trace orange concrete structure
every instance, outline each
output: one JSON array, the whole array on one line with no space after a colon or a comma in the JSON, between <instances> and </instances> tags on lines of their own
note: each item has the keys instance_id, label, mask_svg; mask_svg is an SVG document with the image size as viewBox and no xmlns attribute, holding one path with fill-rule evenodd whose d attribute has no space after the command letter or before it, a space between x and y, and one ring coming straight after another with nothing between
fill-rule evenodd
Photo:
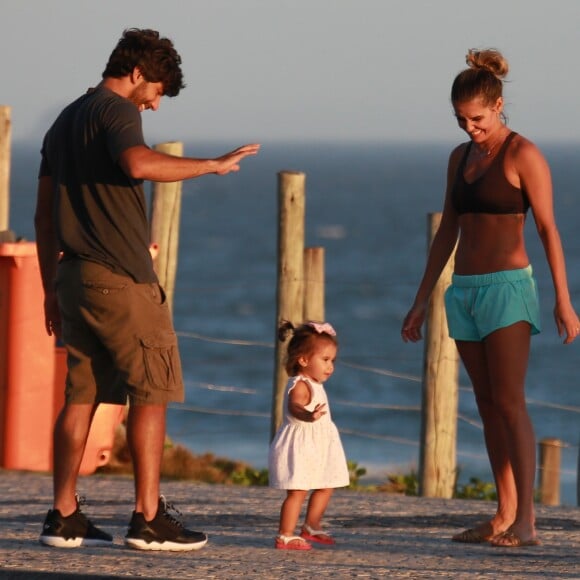
<instances>
[{"instance_id":1,"label":"orange concrete structure","mask_svg":"<svg viewBox=\"0 0 580 580\"><path fill-rule=\"evenodd\" d=\"M100 404L95 414L88 438L79 473L83 475L94 473L97 468L107 464L110 460L114 442L116 428L123 421L125 408L121 405ZM64 403L64 390L67 371L66 364L66 348L57 344L55 352L54 395L53 415L55 421Z\"/></svg>"},{"instance_id":2,"label":"orange concrete structure","mask_svg":"<svg viewBox=\"0 0 580 580\"><path fill-rule=\"evenodd\" d=\"M9 469L48 471L51 467L52 438L54 395L54 339L48 336L44 327L43 296L35 243L0 243L0 466Z\"/></svg>"},{"instance_id":3,"label":"orange concrete structure","mask_svg":"<svg viewBox=\"0 0 580 580\"><path fill-rule=\"evenodd\" d=\"M49 337L44 327L43 292L37 257L36 244L32 242L0 243L0 468L49 472L52 468L52 434L54 423L64 403L64 389L66 374L66 351L62 346L55 346L54 337ZM95 414L80 470L81 474L89 474L109 461L114 440L114 434L124 415L124 405L100 405Z\"/></svg>"}]
</instances>

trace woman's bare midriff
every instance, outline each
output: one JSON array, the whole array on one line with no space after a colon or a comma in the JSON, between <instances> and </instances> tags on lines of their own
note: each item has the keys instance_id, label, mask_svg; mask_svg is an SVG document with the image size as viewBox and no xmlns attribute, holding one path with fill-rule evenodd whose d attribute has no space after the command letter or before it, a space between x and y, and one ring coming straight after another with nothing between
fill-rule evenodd
<instances>
[{"instance_id":1,"label":"woman's bare midriff","mask_svg":"<svg viewBox=\"0 0 580 580\"><path fill-rule=\"evenodd\" d=\"M529 265L529 259L525 248L524 237L524 228L525 218L524 214L481 214L469 213L459 217L460 235L455 257L455 273L461 275L472 275L524 268Z\"/></svg>"}]
</instances>

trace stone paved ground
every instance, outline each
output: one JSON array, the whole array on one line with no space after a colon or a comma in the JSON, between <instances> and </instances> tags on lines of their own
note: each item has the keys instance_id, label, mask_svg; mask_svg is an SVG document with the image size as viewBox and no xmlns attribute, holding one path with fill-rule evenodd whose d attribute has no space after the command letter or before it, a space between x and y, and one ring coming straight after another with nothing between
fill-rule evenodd
<instances>
[{"instance_id":1,"label":"stone paved ground","mask_svg":"<svg viewBox=\"0 0 580 580\"><path fill-rule=\"evenodd\" d=\"M82 479L78 490L90 501L84 510L94 521L116 537L113 548L54 549L41 546L37 540L43 519L51 503L51 479L45 475L0 471L0 578L57 579L90 578L226 579L241 578L295 579L330 578L425 578L580 579L580 508L538 506L538 526L543 545L519 549L502 549L484 545L459 545L448 540L453 533L476 522L494 506L489 502L416 498L339 490L333 498L326 517L327 526L334 531L338 546L317 548L307 553L274 550L273 543L283 492L259 487L216 486L186 482L164 482L163 493L179 507L191 528L207 531L210 538L208 545L198 552L178 553L146 553L125 548L122 541L131 512L133 488L131 479L113 476L93 476Z\"/></svg>"}]
</instances>

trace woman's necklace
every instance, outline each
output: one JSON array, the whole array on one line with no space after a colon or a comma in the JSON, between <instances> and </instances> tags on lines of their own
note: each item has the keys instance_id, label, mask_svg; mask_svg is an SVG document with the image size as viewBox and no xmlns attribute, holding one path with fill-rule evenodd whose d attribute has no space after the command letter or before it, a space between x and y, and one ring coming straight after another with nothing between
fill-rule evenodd
<instances>
[{"instance_id":1,"label":"woman's necklace","mask_svg":"<svg viewBox=\"0 0 580 580\"><path fill-rule=\"evenodd\" d=\"M505 141L506 136L503 131L500 135L491 146L481 147L475 144L475 149L479 157L489 157L493 154L497 147L499 145Z\"/></svg>"}]
</instances>

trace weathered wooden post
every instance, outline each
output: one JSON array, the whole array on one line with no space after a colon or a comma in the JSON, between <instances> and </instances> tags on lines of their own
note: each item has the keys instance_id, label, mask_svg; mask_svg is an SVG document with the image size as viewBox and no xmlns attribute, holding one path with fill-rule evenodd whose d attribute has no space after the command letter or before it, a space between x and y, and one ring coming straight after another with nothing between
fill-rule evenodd
<instances>
[{"instance_id":1,"label":"weathered wooden post","mask_svg":"<svg viewBox=\"0 0 580 580\"><path fill-rule=\"evenodd\" d=\"M150 233L151 243L157 245L157 254L154 261L159 281L166 294L170 310L172 310L177 266L182 186L182 181L177 182L154 183L151 202ZM174 156L183 156L183 144L179 142L169 142L156 145L155 150Z\"/></svg>"},{"instance_id":2,"label":"weathered wooden post","mask_svg":"<svg viewBox=\"0 0 580 580\"><path fill-rule=\"evenodd\" d=\"M9 229L9 194L11 155L11 107L0 104L0 232L5 231Z\"/></svg>"},{"instance_id":3,"label":"weathered wooden post","mask_svg":"<svg viewBox=\"0 0 580 580\"><path fill-rule=\"evenodd\" d=\"M544 438L539 443L540 467L539 475L540 479L540 504L547 505L555 506L560 505L560 478L561 452L562 444L560 440L553 438Z\"/></svg>"},{"instance_id":4,"label":"weathered wooden post","mask_svg":"<svg viewBox=\"0 0 580 580\"><path fill-rule=\"evenodd\" d=\"M324 255L324 247L314 247L312 248L305 248L304 253L304 301L303 320L323 322L325 319L325 312Z\"/></svg>"},{"instance_id":5,"label":"weathered wooden post","mask_svg":"<svg viewBox=\"0 0 580 580\"><path fill-rule=\"evenodd\" d=\"M427 313L422 398L421 437L419 468L419 495L427 497L452 498L456 476L456 447L458 388L458 355L455 343L449 336L444 305L444 293L450 283L454 262L454 254L452 254L439 279L431 296ZM435 213L428 216L428 236L430 247L441 220L441 213Z\"/></svg>"},{"instance_id":6,"label":"weathered wooden post","mask_svg":"<svg viewBox=\"0 0 580 580\"><path fill-rule=\"evenodd\" d=\"M275 366L271 422L271 439L282 422L284 390L288 378L284 366L287 341L283 342L278 340L277 331L282 321L287 320L296 325L302 321L304 306L304 264L305 182L305 173L284 171L278 174L278 209L279 215L278 238L277 301L275 337Z\"/></svg>"}]
</instances>

